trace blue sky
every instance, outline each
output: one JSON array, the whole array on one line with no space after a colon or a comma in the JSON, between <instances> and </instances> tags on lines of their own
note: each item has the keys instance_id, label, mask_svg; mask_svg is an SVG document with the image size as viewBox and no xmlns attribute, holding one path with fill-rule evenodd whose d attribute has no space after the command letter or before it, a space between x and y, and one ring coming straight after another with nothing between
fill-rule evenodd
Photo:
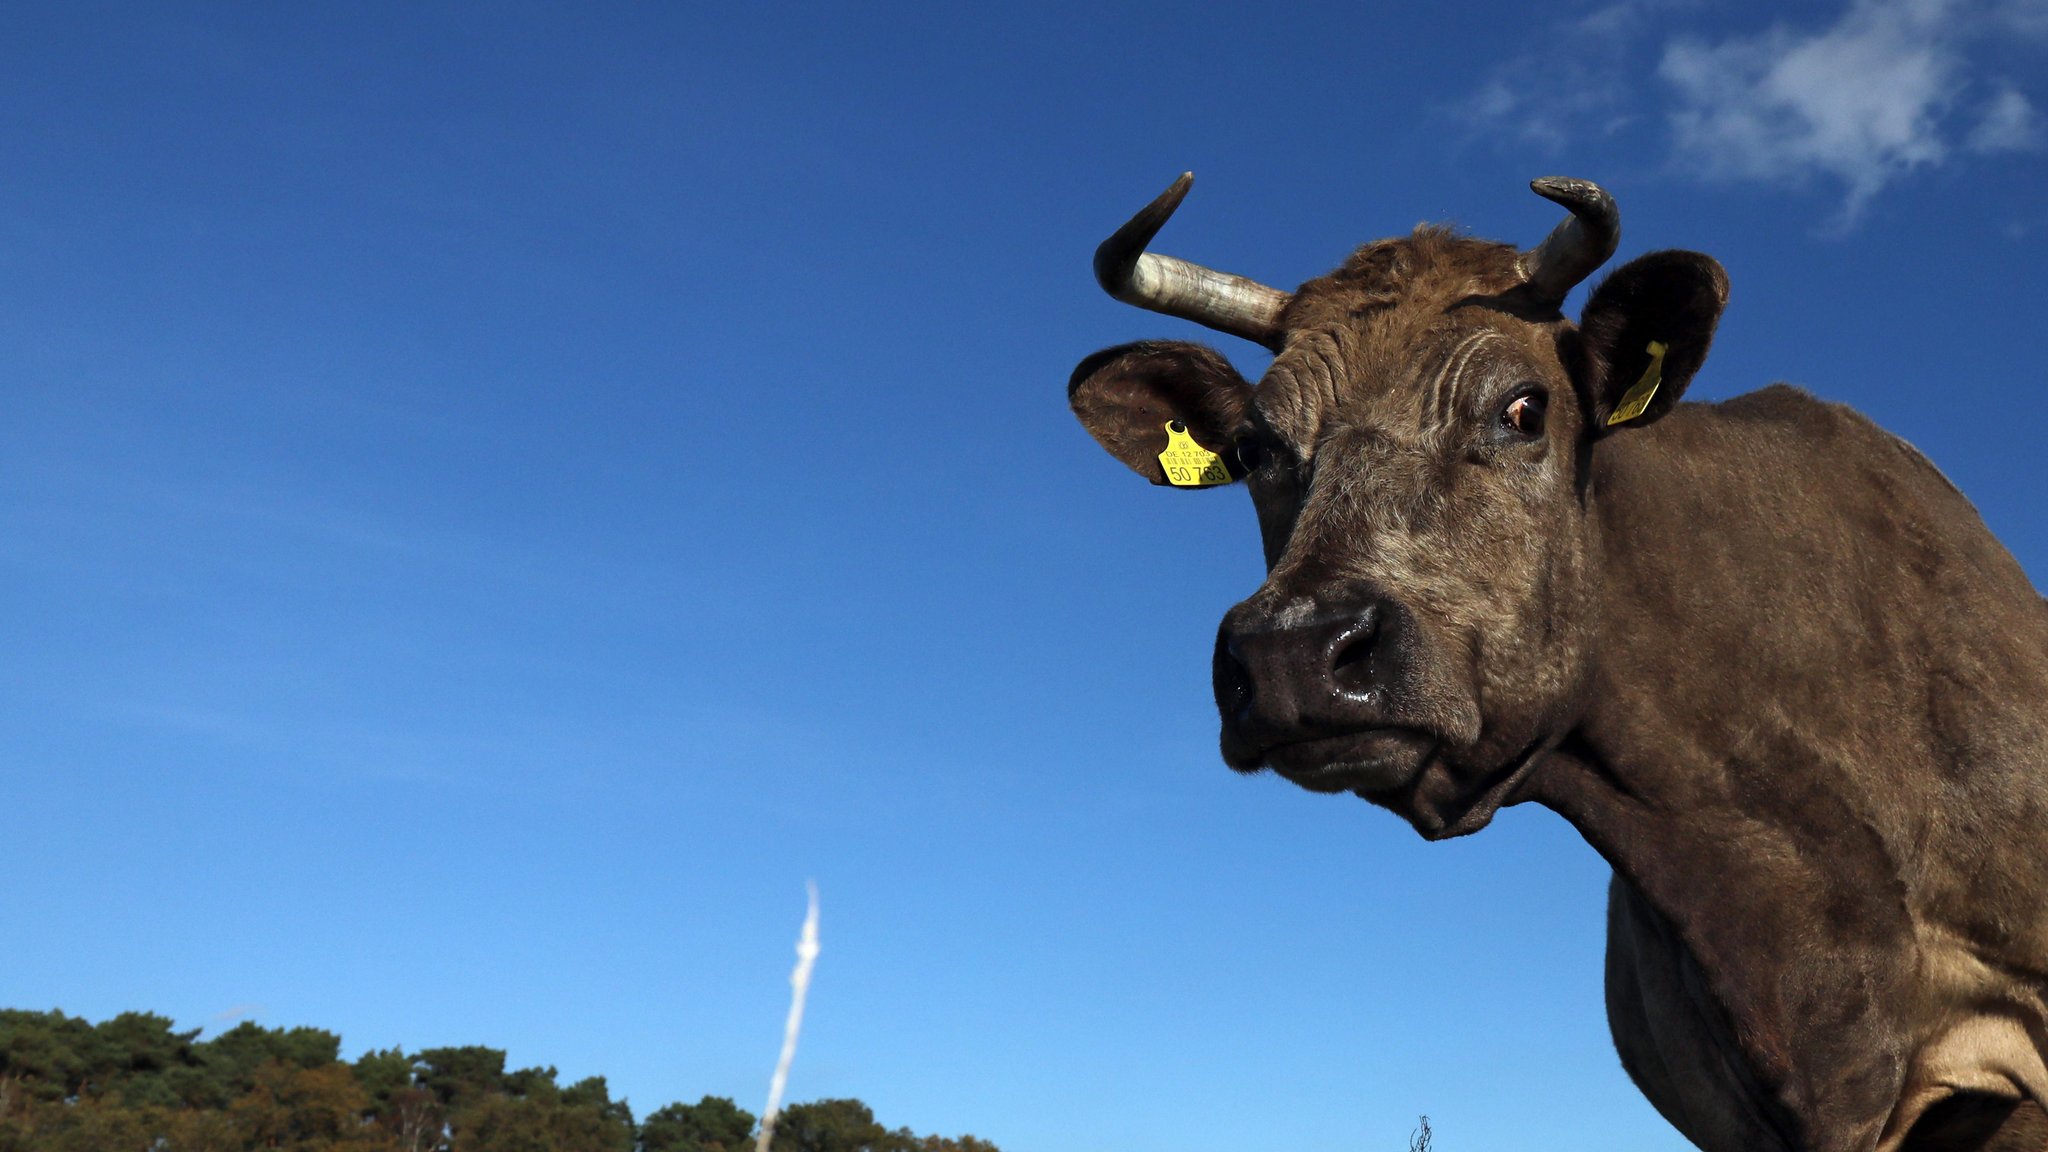
<instances>
[{"instance_id":1,"label":"blue sky","mask_svg":"<svg viewBox=\"0 0 2048 1152\"><path fill-rule=\"evenodd\" d=\"M859 1095L888 1123L992 1138L1009 1152L1397 1148L1426 1111L1444 1149L1683 1148L1617 1068L1598 990L1606 867L1553 815L1514 809L1478 837L1431 846L1365 803L1232 776L1217 760L1207 665L1215 622L1261 575L1247 499L1151 490L1098 450L1064 410L1067 371L1096 347L1156 335L1210 339L1255 374L1259 351L1107 300L1088 273L1093 245L1183 169L1199 181L1159 248L1286 287L1325 271L1357 243L1434 219L1531 244L1557 217L1525 184L1546 173L1599 179L1623 206L1622 257L1665 246L1711 251L1730 269L1735 297L1693 397L1725 397L1783 378L1858 407L1922 447L1967 493L2040 584L2047 569L2039 320L2048 232L2048 6L2037 0L1753 4L1294 5L1278 12L1167 5L108 5L70 1L0 11L0 678L1 1003L92 1016L146 1008L215 1030L237 1019L338 1030L346 1049L484 1042L575 1077L601 1072L641 1110L714 1092L759 1109L777 1048L805 879L821 888L823 949L790 1098Z\"/></svg>"}]
</instances>

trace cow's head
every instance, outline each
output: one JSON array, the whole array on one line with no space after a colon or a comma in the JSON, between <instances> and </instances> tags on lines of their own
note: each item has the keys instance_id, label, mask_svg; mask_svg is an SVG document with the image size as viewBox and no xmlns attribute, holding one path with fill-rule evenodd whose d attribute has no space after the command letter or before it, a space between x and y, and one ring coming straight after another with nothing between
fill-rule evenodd
<instances>
[{"instance_id":1,"label":"cow's head","mask_svg":"<svg viewBox=\"0 0 2048 1152\"><path fill-rule=\"evenodd\" d=\"M1226 763L1243 772L1269 767L1310 790L1354 792L1400 813L1430 838L1471 832L1487 822L1543 751L1567 733L1582 709L1598 607L1594 464L1602 442L1654 423L1675 404L1704 358L1728 292L1723 269L1705 254L1670 251L1640 257L1603 280L1575 326L1559 312L1565 295L1613 253L1620 229L1612 198L1590 182L1547 178L1532 187L1571 212L1539 247L1526 251L1429 227L1362 247L1338 270L1288 293L1143 250L1187 192L1185 175L1098 249L1095 273L1113 297L1265 344L1276 358L1255 387L1206 346L1146 341L1108 349L1084 359L1070 379L1070 402L1083 424L1110 453L1156 484L1245 482L1258 512L1269 576L1256 593L1225 614L1214 651L1214 681ZM1187 456L1189 440L1219 457Z\"/></svg>"}]
</instances>

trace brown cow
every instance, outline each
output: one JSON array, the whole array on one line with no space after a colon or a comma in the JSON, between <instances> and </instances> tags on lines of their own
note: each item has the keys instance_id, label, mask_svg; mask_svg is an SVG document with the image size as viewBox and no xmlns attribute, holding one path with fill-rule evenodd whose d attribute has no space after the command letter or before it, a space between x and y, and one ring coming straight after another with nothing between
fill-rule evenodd
<instances>
[{"instance_id":1,"label":"brown cow","mask_svg":"<svg viewBox=\"0 0 2048 1152\"><path fill-rule=\"evenodd\" d=\"M1209 348L1175 341L1120 345L1086 358L1069 382L1073 410L1105 449L1157 484L1247 483L1261 523L1268 579L1223 618L1213 662L1225 762L1324 792L1351 792L1399 814L1431 840L1480 830L1501 806L1530 800L1559 812L1613 865L1606 978L1610 1025L1625 1068L1663 1115L1708 1152L2048 1148L2048 605L1962 495L1915 450L1850 410L1780 384L1719 404L1679 403L1706 353L1728 293L1723 269L1702 253L1659 251L1619 267L1593 291L1576 325L1559 312L1566 293L1613 254L1619 222L1609 195L1585 181L1537 180L1534 188L1572 213L1541 246L1526 252L1431 227L1361 247L1337 270L1287 293L1143 250L1188 189L1186 175L1098 250L1096 274L1114 297L1262 343L1277 355L1256 388Z\"/></svg>"}]
</instances>

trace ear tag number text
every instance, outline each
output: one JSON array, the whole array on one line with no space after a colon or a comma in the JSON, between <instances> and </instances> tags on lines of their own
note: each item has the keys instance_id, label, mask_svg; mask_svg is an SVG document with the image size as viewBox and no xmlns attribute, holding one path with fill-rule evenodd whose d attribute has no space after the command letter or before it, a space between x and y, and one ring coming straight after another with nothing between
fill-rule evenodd
<instances>
[{"instance_id":1,"label":"ear tag number text","mask_svg":"<svg viewBox=\"0 0 2048 1152\"><path fill-rule=\"evenodd\" d=\"M1667 347L1663 342L1652 341L1647 345L1650 361L1641 378L1624 395L1619 405L1605 423L1610 427L1638 418L1645 412L1652 401L1661 382L1661 374Z\"/></svg>"},{"instance_id":2,"label":"ear tag number text","mask_svg":"<svg viewBox=\"0 0 2048 1152\"><path fill-rule=\"evenodd\" d=\"M1168 436L1167 448L1158 455L1167 483L1179 487L1206 487L1230 484L1233 480L1227 467L1220 456L1195 442L1184 425L1178 421L1170 421L1164 426Z\"/></svg>"}]
</instances>

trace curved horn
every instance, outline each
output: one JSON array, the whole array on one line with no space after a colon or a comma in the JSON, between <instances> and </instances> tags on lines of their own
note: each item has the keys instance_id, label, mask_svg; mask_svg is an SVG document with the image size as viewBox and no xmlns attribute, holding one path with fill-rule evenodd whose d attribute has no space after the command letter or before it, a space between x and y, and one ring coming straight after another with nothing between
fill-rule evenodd
<instances>
[{"instance_id":1,"label":"curved horn","mask_svg":"<svg viewBox=\"0 0 2048 1152\"><path fill-rule=\"evenodd\" d=\"M1188 320L1277 349L1281 333L1279 316L1292 296L1254 281L1144 250L1175 211L1192 185L1192 173L1186 173L1099 246L1094 257L1094 274L1105 291L1120 301Z\"/></svg>"},{"instance_id":2,"label":"curved horn","mask_svg":"<svg viewBox=\"0 0 2048 1152\"><path fill-rule=\"evenodd\" d=\"M1560 305L1570 290L1605 262L1615 252L1620 236L1619 213L1612 196L1591 181L1560 177L1547 177L1532 181L1531 188L1539 195L1568 209L1571 215L1553 229L1540 245L1521 254L1520 264L1525 280L1547 301Z\"/></svg>"}]
</instances>

